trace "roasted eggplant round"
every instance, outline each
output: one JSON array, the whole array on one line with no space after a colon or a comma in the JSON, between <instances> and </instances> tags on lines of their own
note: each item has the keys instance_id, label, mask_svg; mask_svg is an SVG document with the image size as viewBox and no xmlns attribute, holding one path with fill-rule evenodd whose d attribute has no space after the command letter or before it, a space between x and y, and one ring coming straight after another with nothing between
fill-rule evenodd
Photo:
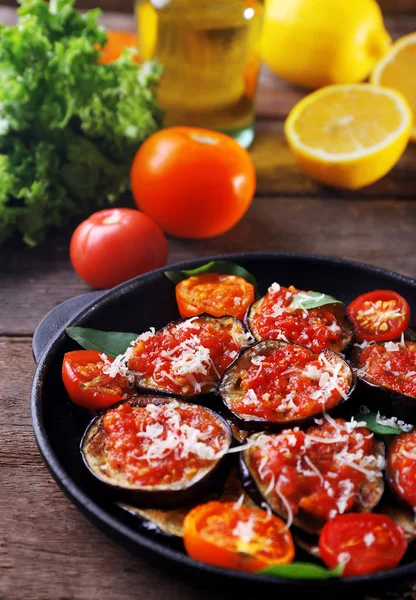
<instances>
[{"instance_id":1,"label":"roasted eggplant round","mask_svg":"<svg viewBox=\"0 0 416 600\"><path fill-rule=\"evenodd\" d=\"M226 371L221 380L218 391L224 403L240 426L254 428L267 428L297 425L306 423L326 411L334 410L349 398L355 389L356 377L348 363L338 354L328 349L322 350L318 355L306 347L277 340L265 340L245 349Z\"/></svg>"},{"instance_id":2,"label":"roasted eggplant round","mask_svg":"<svg viewBox=\"0 0 416 600\"><path fill-rule=\"evenodd\" d=\"M277 434L258 433L249 438L250 446L243 451L240 457L240 471L244 487L257 503L266 502L276 514L287 519L289 526L293 524L310 534L318 534L327 520L345 512L369 512L379 503L384 490L382 470L384 466L384 445L375 439L367 428L357 427L357 423L327 417L323 422L305 431L296 428Z\"/></svg>"},{"instance_id":3,"label":"roasted eggplant round","mask_svg":"<svg viewBox=\"0 0 416 600\"><path fill-rule=\"evenodd\" d=\"M185 403L171 398L136 396L109 409L92 421L81 442L81 450L84 462L88 469L114 498L136 503L140 506L156 508L181 506L208 492L219 481L215 478L220 474L220 467L231 445L232 435L229 426L220 416L209 409L198 405Z\"/></svg>"},{"instance_id":4,"label":"roasted eggplant round","mask_svg":"<svg viewBox=\"0 0 416 600\"><path fill-rule=\"evenodd\" d=\"M240 321L233 317L213 317L205 313L199 316L172 322L158 332L148 332L139 337L129 354L129 368L136 374L136 385L145 392L157 392L187 398L209 393L215 390L221 376L243 347L248 346L253 340Z\"/></svg>"},{"instance_id":5,"label":"roasted eggplant round","mask_svg":"<svg viewBox=\"0 0 416 600\"><path fill-rule=\"evenodd\" d=\"M275 283L270 286L266 295L256 301L249 307L246 317L246 324L257 341L268 339L278 339L306 346L316 352L327 348L339 353L346 353L353 343L354 331L341 303L333 303L320 305L315 308L309 308L308 299L311 292L301 291L292 286L286 288ZM316 295L311 298L316 299Z\"/></svg>"},{"instance_id":6,"label":"roasted eggplant round","mask_svg":"<svg viewBox=\"0 0 416 600\"><path fill-rule=\"evenodd\" d=\"M408 341L396 342L369 343L364 346L355 345L351 357L351 361L358 378L358 390L363 404L387 417L395 417L407 423L416 424L416 343Z\"/></svg>"}]
</instances>

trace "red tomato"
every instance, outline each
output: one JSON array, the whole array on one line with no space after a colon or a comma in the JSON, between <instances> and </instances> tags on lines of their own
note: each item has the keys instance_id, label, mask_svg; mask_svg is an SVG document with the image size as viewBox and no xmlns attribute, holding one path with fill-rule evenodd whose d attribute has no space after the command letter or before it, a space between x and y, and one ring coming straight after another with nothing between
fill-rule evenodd
<instances>
[{"instance_id":1,"label":"red tomato","mask_svg":"<svg viewBox=\"0 0 416 600\"><path fill-rule=\"evenodd\" d=\"M357 339L360 343L365 340L372 341L384 341L393 340L401 335L408 327L410 320L410 308L407 302L402 296L395 292L390 290L375 290L360 296L351 302L347 309L347 313L353 324L356 334Z\"/></svg>"},{"instance_id":2,"label":"red tomato","mask_svg":"<svg viewBox=\"0 0 416 600\"><path fill-rule=\"evenodd\" d=\"M205 312L214 316L221 316L228 315L243 320L248 307L254 301L254 286L241 277L232 275L208 273L186 278L176 285L176 299L181 317L192 317Z\"/></svg>"},{"instance_id":3,"label":"red tomato","mask_svg":"<svg viewBox=\"0 0 416 600\"><path fill-rule=\"evenodd\" d=\"M196 560L222 567L243 571L254 572L270 566L290 563L293 559L295 551L291 533L285 529L285 523L276 516L268 515L265 511L244 507L236 508L235 503L224 503L213 501L193 508L187 515L184 522L184 545L189 555Z\"/></svg>"},{"instance_id":4,"label":"red tomato","mask_svg":"<svg viewBox=\"0 0 416 600\"><path fill-rule=\"evenodd\" d=\"M341 515L327 522L320 535L319 542L320 556L329 568L334 568L341 563L345 564L343 575L349 577L367 575L386 570L396 567L405 554L407 547L404 531L387 516L382 514L368 513L351 513Z\"/></svg>"},{"instance_id":5,"label":"red tomato","mask_svg":"<svg viewBox=\"0 0 416 600\"><path fill-rule=\"evenodd\" d=\"M103 372L104 362L98 351L91 351L81 350L70 352L65 354L62 367L62 376L64 385L71 400L76 404L83 407L94 410L106 408L122 400L125 394L130 394L131 390L125 378L119 375L113 378ZM107 357L110 362L113 362L113 358Z\"/></svg>"},{"instance_id":6,"label":"red tomato","mask_svg":"<svg viewBox=\"0 0 416 600\"><path fill-rule=\"evenodd\" d=\"M112 287L138 275L160 267L166 264L168 252L167 241L159 226L147 216L136 210L125 208L101 210L93 214L79 225L72 235L70 246L70 256L73 267L79 276L92 286L103 289Z\"/></svg>"},{"instance_id":7,"label":"red tomato","mask_svg":"<svg viewBox=\"0 0 416 600\"><path fill-rule=\"evenodd\" d=\"M107 33L107 43L103 48L99 61L105 64L108 64L118 59L125 48L133 48L138 49L138 39L137 35L126 31L118 30L109 30ZM135 58L135 62L139 62L138 54Z\"/></svg>"},{"instance_id":8,"label":"red tomato","mask_svg":"<svg viewBox=\"0 0 416 600\"><path fill-rule=\"evenodd\" d=\"M234 140L226 135L208 130L190 127L171 127L158 132L147 139L137 153L132 166L131 177L132 190L137 206L158 223L165 232L175 236L187 238L207 238L222 234L236 224L243 216L251 203L255 189L255 170L249 154Z\"/></svg>"}]
</instances>

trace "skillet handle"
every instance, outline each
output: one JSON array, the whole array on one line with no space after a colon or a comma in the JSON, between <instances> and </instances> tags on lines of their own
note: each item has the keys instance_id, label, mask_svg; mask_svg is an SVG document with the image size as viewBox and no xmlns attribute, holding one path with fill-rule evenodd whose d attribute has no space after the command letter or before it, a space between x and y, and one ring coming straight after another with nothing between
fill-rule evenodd
<instances>
[{"instance_id":1,"label":"skillet handle","mask_svg":"<svg viewBox=\"0 0 416 600\"><path fill-rule=\"evenodd\" d=\"M96 291L77 296L65 301L54 308L44 317L35 330L32 342L32 350L34 359L36 364L46 350L62 332L72 319L87 306L106 292L100 291Z\"/></svg>"}]
</instances>

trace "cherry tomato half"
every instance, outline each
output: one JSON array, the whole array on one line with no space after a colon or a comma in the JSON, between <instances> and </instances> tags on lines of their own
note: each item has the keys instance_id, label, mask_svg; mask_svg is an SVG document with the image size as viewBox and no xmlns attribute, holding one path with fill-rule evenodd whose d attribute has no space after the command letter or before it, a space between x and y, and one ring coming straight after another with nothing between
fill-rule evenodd
<instances>
[{"instance_id":1,"label":"cherry tomato half","mask_svg":"<svg viewBox=\"0 0 416 600\"><path fill-rule=\"evenodd\" d=\"M168 250L166 238L158 225L145 215L134 209L123 208L101 210L93 214L79 225L73 233L70 245L70 256L73 267L81 278L92 286L103 289L112 287L133 277L165 265L167 260Z\"/></svg>"},{"instance_id":2,"label":"cherry tomato half","mask_svg":"<svg viewBox=\"0 0 416 600\"><path fill-rule=\"evenodd\" d=\"M129 387L126 379L119 375L113 378L103 372L104 362L98 351L88 350L82 350L78 351L73 351L65 354L62 367L62 376L64 385L71 400L78 405L93 410L106 408L122 400L125 394L131 394L131 387ZM107 357L109 363L113 362L113 358Z\"/></svg>"},{"instance_id":3,"label":"cherry tomato half","mask_svg":"<svg viewBox=\"0 0 416 600\"><path fill-rule=\"evenodd\" d=\"M347 309L347 313L353 324L356 334L357 339L360 343L365 340L372 341L384 341L393 340L400 336L408 327L410 320L410 308L407 302L402 296L395 292L390 290L375 290L359 296L351 302Z\"/></svg>"},{"instance_id":4,"label":"cherry tomato half","mask_svg":"<svg viewBox=\"0 0 416 600\"><path fill-rule=\"evenodd\" d=\"M184 318L198 315L205 312L214 316L221 316L228 315L243 320L248 307L254 301L254 286L241 277L233 275L207 273L187 278L176 285L176 298L180 315Z\"/></svg>"},{"instance_id":5,"label":"cherry tomato half","mask_svg":"<svg viewBox=\"0 0 416 600\"><path fill-rule=\"evenodd\" d=\"M338 516L326 523L320 535L319 542L320 556L329 568L334 568L341 563L345 564L343 576L351 577L371 574L396 567L405 554L407 547L404 531L387 516L382 514L368 513L351 513Z\"/></svg>"},{"instance_id":6,"label":"cherry tomato half","mask_svg":"<svg viewBox=\"0 0 416 600\"><path fill-rule=\"evenodd\" d=\"M220 235L235 225L242 217L251 203L255 189L255 170L249 154L235 140L223 134L208 130L190 127L171 127L158 132L148 138L142 145L137 153L132 166L131 175L132 190L137 206L154 220L166 232L172 235L185 238L206 238Z\"/></svg>"},{"instance_id":7,"label":"cherry tomato half","mask_svg":"<svg viewBox=\"0 0 416 600\"><path fill-rule=\"evenodd\" d=\"M190 511L185 518L184 525L184 542L186 550L191 557L202 562L222 567L243 571L254 572L270 566L290 563L293 559L295 551L291 533L285 529L285 523L280 519L261 510L244 507L236 508L235 503L223 503L214 501L196 507Z\"/></svg>"},{"instance_id":8,"label":"cherry tomato half","mask_svg":"<svg viewBox=\"0 0 416 600\"><path fill-rule=\"evenodd\" d=\"M121 30L109 30L107 33L107 42L102 51L99 61L104 64L108 64L118 59L125 48L133 48L138 50L138 38L136 34ZM135 58L135 62L139 62L138 54Z\"/></svg>"}]
</instances>

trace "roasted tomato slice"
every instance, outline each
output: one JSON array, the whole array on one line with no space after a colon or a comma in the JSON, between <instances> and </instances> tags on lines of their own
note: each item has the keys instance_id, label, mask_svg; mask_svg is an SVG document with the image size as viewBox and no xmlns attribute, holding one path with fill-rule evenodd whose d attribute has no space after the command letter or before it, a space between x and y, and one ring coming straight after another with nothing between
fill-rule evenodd
<instances>
[{"instance_id":1,"label":"roasted tomato slice","mask_svg":"<svg viewBox=\"0 0 416 600\"><path fill-rule=\"evenodd\" d=\"M410 308L407 302L402 296L395 292L390 290L376 290L359 296L351 302L347 309L347 313L354 326L357 340L361 342L365 340L372 341L384 341L393 340L400 336L408 327L410 320Z\"/></svg>"},{"instance_id":2,"label":"roasted tomato slice","mask_svg":"<svg viewBox=\"0 0 416 600\"><path fill-rule=\"evenodd\" d=\"M320 555L327 566L332 569L342 562L345 566L343 575L349 577L367 575L396 567L406 552L407 544L403 529L392 521L388 516L382 514L368 513L351 513L336 517L325 525L320 535L319 544Z\"/></svg>"},{"instance_id":3,"label":"roasted tomato slice","mask_svg":"<svg viewBox=\"0 0 416 600\"><path fill-rule=\"evenodd\" d=\"M416 508L416 429L408 433L403 433L396 437L389 447L387 458L387 476L389 483L398 496L413 508Z\"/></svg>"},{"instance_id":4,"label":"roasted tomato slice","mask_svg":"<svg viewBox=\"0 0 416 600\"><path fill-rule=\"evenodd\" d=\"M235 275L207 273L183 279L176 287L176 296L180 317L190 317L198 315L204 312L217 317L226 315L233 316L239 319L243 319L249 306L254 301L254 286L243 278Z\"/></svg>"},{"instance_id":5,"label":"roasted tomato slice","mask_svg":"<svg viewBox=\"0 0 416 600\"><path fill-rule=\"evenodd\" d=\"M291 534L282 520L259 509L253 509L243 506L239 507L234 503L223 503L214 501L196 507L187 514L184 523L184 544L189 555L194 559L217 566L243 571L254 572L270 566L290 563L293 559L295 551Z\"/></svg>"},{"instance_id":6,"label":"roasted tomato slice","mask_svg":"<svg viewBox=\"0 0 416 600\"><path fill-rule=\"evenodd\" d=\"M77 405L93 410L105 408L124 399L126 394L131 393L131 389L126 378L119 375L112 377L105 372L114 359L110 357L103 358L104 354L91 350L82 350L65 353L62 369L63 382L70 399Z\"/></svg>"}]
</instances>

